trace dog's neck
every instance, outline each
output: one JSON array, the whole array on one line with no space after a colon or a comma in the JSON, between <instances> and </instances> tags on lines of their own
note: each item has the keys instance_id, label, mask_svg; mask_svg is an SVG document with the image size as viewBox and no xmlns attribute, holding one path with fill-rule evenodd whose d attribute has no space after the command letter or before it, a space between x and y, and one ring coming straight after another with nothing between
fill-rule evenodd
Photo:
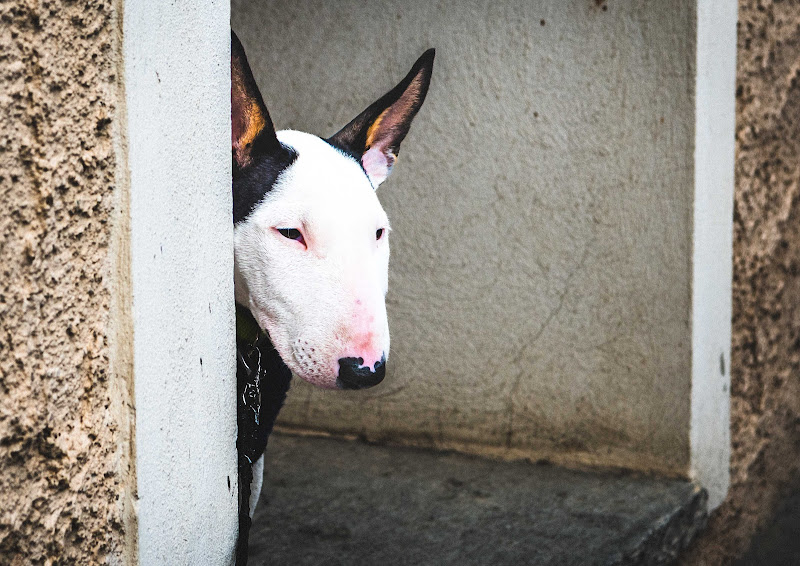
<instances>
[{"instance_id":1,"label":"dog's neck","mask_svg":"<svg viewBox=\"0 0 800 566\"><path fill-rule=\"evenodd\" d=\"M240 342L254 343L258 338L262 336L269 339L265 332L261 329L249 310L237 302L236 305L236 337L237 343Z\"/></svg>"},{"instance_id":2,"label":"dog's neck","mask_svg":"<svg viewBox=\"0 0 800 566\"><path fill-rule=\"evenodd\" d=\"M264 450L278 414L285 400L291 379L291 372L275 350L268 336L258 325L249 310L237 303L236 308L237 346L237 418L239 430L237 443L240 453L253 463L260 457Z\"/></svg>"}]
</instances>

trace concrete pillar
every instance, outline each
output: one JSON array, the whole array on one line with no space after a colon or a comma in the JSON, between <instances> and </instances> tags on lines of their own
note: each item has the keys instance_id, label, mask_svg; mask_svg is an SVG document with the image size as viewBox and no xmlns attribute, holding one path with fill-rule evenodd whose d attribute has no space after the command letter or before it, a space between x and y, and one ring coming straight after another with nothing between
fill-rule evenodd
<instances>
[{"instance_id":1,"label":"concrete pillar","mask_svg":"<svg viewBox=\"0 0 800 566\"><path fill-rule=\"evenodd\" d=\"M694 217L692 300L692 381L690 438L691 442L691 477L709 490L709 506L714 509L723 501L729 485L730 437L730 377L732 242L735 123L736 37L737 3L702 0L697 3L697 33L695 94Z\"/></svg>"},{"instance_id":2,"label":"concrete pillar","mask_svg":"<svg viewBox=\"0 0 800 566\"><path fill-rule=\"evenodd\" d=\"M232 208L230 185L230 40L228 3L209 0L197 3L124 2L124 45L128 159L130 174L130 222L134 352L133 357L136 419L136 476L138 488L138 548L140 564L229 564L237 533L236 424L233 291Z\"/></svg>"}]
</instances>

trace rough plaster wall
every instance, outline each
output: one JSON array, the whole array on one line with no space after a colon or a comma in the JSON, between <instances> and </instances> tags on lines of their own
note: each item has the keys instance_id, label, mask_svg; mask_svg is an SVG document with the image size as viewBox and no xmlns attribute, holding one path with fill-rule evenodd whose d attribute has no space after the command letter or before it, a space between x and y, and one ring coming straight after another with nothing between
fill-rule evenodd
<instances>
[{"instance_id":1,"label":"rough plaster wall","mask_svg":"<svg viewBox=\"0 0 800 566\"><path fill-rule=\"evenodd\" d=\"M0 217L0 321L0 564L102 564L119 562L122 553L124 492L120 478L128 471L127 421L123 416L127 388L114 380L114 363L124 373L124 353L115 358L115 329L112 321L118 305L112 301L112 271L125 262L114 240L112 215L120 197L115 190L114 110L118 99L118 24L113 3L107 0L80 1L0 1L0 192L5 209Z\"/></svg>"},{"instance_id":2,"label":"rough plaster wall","mask_svg":"<svg viewBox=\"0 0 800 566\"><path fill-rule=\"evenodd\" d=\"M737 149L734 230L734 281L731 413L732 417L731 484L728 499L711 518L709 528L684 559L689 564L726 564L746 550L753 533L768 519L785 488L800 479L800 3L763 0L739 1L737 101Z\"/></svg>"},{"instance_id":3,"label":"rough plaster wall","mask_svg":"<svg viewBox=\"0 0 800 566\"><path fill-rule=\"evenodd\" d=\"M379 388L354 394L321 392L298 382L281 417L284 425L364 435L368 438L471 450L506 456L548 457L556 461L626 466L685 475L688 461L690 257L693 141L694 17L692 2L610 3L581 0L566 2L289 2L233 0L232 24L242 38L276 126L329 135L401 78L425 47L438 48L431 92L404 145L393 177L378 191L393 225L388 306L393 340L387 379Z\"/></svg>"}]
</instances>

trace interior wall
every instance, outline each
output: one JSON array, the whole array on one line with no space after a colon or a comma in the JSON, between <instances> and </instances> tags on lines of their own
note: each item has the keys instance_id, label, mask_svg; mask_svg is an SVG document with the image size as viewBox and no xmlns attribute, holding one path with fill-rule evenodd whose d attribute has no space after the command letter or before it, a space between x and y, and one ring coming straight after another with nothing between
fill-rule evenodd
<instances>
[{"instance_id":1,"label":"interior wall","mask_svg":"<svg viewBox=\"0 0 800 566\"><path fill-rule=\"evenodd\" d=\"M580 463L630 467L684 476L688 471L691 363L691 277L695 66L694 3L521 2L289 2L233 0L232 25L242 39L276 126L329 136L400 79L424 48L438 48L430 94L403 146L398 166L379 194L393 225L388 305L393 342L386 381L379 387L362 393L329 393L296 382L281 417L284 426L359 435L372 439Z\"/></svg>"}]
</instances>

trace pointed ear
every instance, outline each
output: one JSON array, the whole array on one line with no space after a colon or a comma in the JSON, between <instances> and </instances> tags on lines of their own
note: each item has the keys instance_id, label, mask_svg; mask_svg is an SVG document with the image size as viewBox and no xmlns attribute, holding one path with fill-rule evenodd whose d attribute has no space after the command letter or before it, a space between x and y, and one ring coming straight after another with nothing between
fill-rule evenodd
<instances>
[{"instance_id":1,"label":"pointed ear","mask_svg":"<svg viewBox=\"0 0 800 566\"><path fill-rule=\"evenodd\" d=\"M374 103L327 141L360 159L361 163L375 188L387 178L398 155L400 144L408 132L412 121L425 99L430 82L435 53L435 49L428 49L416 62L406 77L394 88Z\"/></svg>"},{"instance_id":2,"label":"pointed ear","mask_svg":"<svg viewBox=\"0 0 800 566\"><path fill-rule=\"evenodd\" d=\"M234 170L243 168L250 164L257 153L268 153L279 150L280 146L270 117L254 79L242 45L235 33L231 30L231 139Z\"/></svg>"}]
</instances>

